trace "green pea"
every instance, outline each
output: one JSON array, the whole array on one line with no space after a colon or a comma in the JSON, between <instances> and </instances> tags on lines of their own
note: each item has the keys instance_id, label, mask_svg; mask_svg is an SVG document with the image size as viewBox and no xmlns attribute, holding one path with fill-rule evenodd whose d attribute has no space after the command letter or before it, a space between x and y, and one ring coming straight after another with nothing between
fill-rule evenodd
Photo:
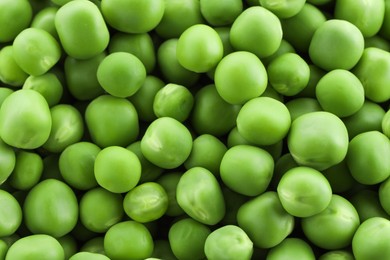
<instances>
[{"instance_id":1,"label":"green pea","mask_svg":"<svg viewBox=\"0 0 390 260\"><path fill-rule=\"evenodd\" d=\"M289 170L291 169L299 166L295 161L290 153L286 153L277 159L275 163L273 175L269 186L271 191L276 191L278 185L282 176Z\"/></svg>"},{"instance_id":2,"label":"green pea","mask_svg":"<svg viewBox=\"0 0 390 260\"><path fill-rule=\"evenodd\" d=\"M386 179L390 176L390 160L383 160L383 158L389 158L390 154L390 139L382 133L377 131L370 131L368 132L362 133L354 137L349 144L348 153L346 158L348 167L349 168L354 179L360 183L368 185L378 184Z\"/></svg>"},{"instance_id":3,"label":"green pea","mask_svg":"<svg viewBox=\"0 0 390 260\"><path fill-rule=\"evenodd\" d=\"M285 103L285 104L289 111L291 117L291 121L293 121L300 116L311 112L322 111L321 105L320 104L317 99L311 98L307 98L301 97L303 98L295 98Z\"/></svg>"},{"instance_id":4,"label":"green pea","mask_svg":"<svg viewBox=\"0 0 390 260\"><path fill-rule=\"evenodd\" d=\"M380 36L376 35L374 35L374 36L366 38L365 39L365 48L371 47L375 47L386 51L390 51L390 45L388 41L384 38Z\"/></svg>"},{"instance_id":5,"label":"green pea","mask_svg":"<svg viewBox=\"0 0 390 260\"><path fill-rule=\"evenodd\" d=\"M252 143L245 139L239 132L237 126L236 126L229 132L227 140L227 147L230 148L237 145L252 145Z\"/></svg>"},{"instance_id":6,"label":"green pea","mask_svg":"<svg viewBox=\"0 0 390 260\"><path fill-rule=\"evenodd\" d=\"M378 191L371 190L364 188L356 192L350 197L349 196L349 201L353 204L359 215L361 223L370 218L376 217L380 217L390 219L390 216L386 212L380 203Z\"/></svg>"},{"instance_id":7,"label":"green pea","mask_svg":"<svg viewBox=\"0 0 390 260\"><path fill-rule=\"evenodd\" d=\"M152 255L152 257L146 259L152 259L150 260L157 259L176 259L172 251L168 240L158 239L156 240L154 240L154 249Z\"/></svg>"},{"instance_id":8,"label":"green pea","mask_svg":"<svg viewBox=\"0 0 390 260\"><path fill-rule=\"evenodd\" d=\"M181 208L192 218L204 224L210 225L214 225L221 221L225 214L225 205L223 196L220 185L214 175L206 169L201 167L195 167L186 171L182 176L178 184L176 193L177 201ZM214 198L211 201L210 198Z\"/></svg>"},{"instance_id":9,"label":"green pea","mask_svg":"<svg viewBox=\"0 0 390 260\"><path fill-rule=\"evenodd\" d=\"M289 42L284 39L283 38L279 47L276 52L269 56L261 59L261 60L266 67L275 59L280 56L286 53L295 53L295 49L294 48ZM271 89L273 88L268 88L267 86L267 89Z\"/></svg>"},{"instance_id":10,"label":"green pea","mask_svg":"<svg viewBox=\"0 0 390 260\"><path fill-rule=\"evenodd\" d=\"M80 251L83 252L89 252L94 253L105 254L104 249L104 237L102 236L96 236L98 237L94 237L87 241L81 246Z\"/></svg>"},{"instance_id":11,"label":"green pea","mask_svg":"<svg viewBox=\"0 0 390 260\"><path fill-rule=\"evenodd\" d=\"M59 167L59 154L49 154L43 158L43 165L44 163L43 171L41 176L41 180L52 179L61 180L59 181L64 181L64 179L61 175L61 173Z\"/></svg>"},{"instance_id":12,"label":"green pea","mask_svg":"<svg viewBox=\"0 0 390 260\"><path fill-rule=\"evenodd\" d=\"M328 207L318 214L305 218L303 218L301 223L304 234L311 242L320 247L326 249L341 249L351 245L353 236L360 223L359 217L358 213L352 204L346 199L338 195L332 195L332 198Z\"/></svg>"},{"instance_id":13,"label":"green pea","mask_svg":"<svg viewBox=\"0 0 390 260\"><path fill-rule=\"evenodd\" d=\"M387 39L390 39L390 2L387 0L385 0L385 6L384 8L385 10L383 22L381 28L379 32L380 35Z\"/></svg>"},{"instance_id":14,"label":"green pea","mask_svg":"<svg viewBox=\"0 0 390 260\"><path fill-rule=\"evenodd\" d=\"M306 87L300 92L295 96L299 97L303 97L316 98L315 92L316 86L318 82L326 73L325 71L316 66L312 64L309 64L310 72L310 76L309 81Z\"/></svg>"},{"instance_id":15,"label":"green pea","mask_svg":"<svg viewBox=\"0 0 390 260\"><path fill-rule=\"evenodd\" d=\"M361 58L357 64L352 71L358 78L362 82L365 92L365 96L369 99L375 102L384 102L390 99L390 90L387 86L387 82L389 81L390 61L390 53L380 49L374 47L370 47L365 49Z\"/></svg>"},{"instance_id":16,"label":"green pea","mask_svg":"<svg viewBox=\"0 0 390 260\"><path fill-rule=\"evenodd\" d=\"M282 242L293 230L295 222L294 217L286 212L282 206L276 192L268 191L242 204L238 211L237 216L238 226L242 228L252 241L255 247L264 248L271 248Z\"/></svg>"},{"instance_id":17,"label":"green pea","mask_svg":"<svg viewBox=\"0 0 390 260\"><path fill-rule=\"evenodd\" d=\"M227 134L236 124L236 119L241 106L237 105L230 104L227 102L219 95L215 85L208 85L201 88L195 95L194 105L190 119L193 127L195 131L199 134L210 134L217 137Z\"/></svg>"},{"instance_id":18,"label":"green pea","mask_svg":"<svg viewBox=\"0 0 390 260\"><path fill-rule=\"evenodd\" d=\"M153 239L150 233L146 227L142 224L134 221L126 221L115 224L111 227L106 233L104 237L104 249L107 255L111 259L144 259L150 257L153 251L154 244ZM119 244L118 241L123 241Z\"/></svg>"},{"instance_id":19,"label":"green pea","mask_svg":"<svg viewBox=\"0 0 390 260\"><path fill-rule=\"evenodd\" d=\"M8 246L7 243L2 240L0 240L0 259L5 259L6 254L8 250Z\"/></svg>"},{"instance_id":20,"label":"green pea","mask_svg":"<svg viewBox=\"0 0 390 260\"><path fill-rule=\"evenodd\" d=\"M227 102L231 104L242 104L251 99L260 96L266 89L268 77L265 68L260 59L250 52L242 51L234 52L224 57L218 65L215 72L215 85L219 95Z\"/></svg>"},{"instance_id":21,"label":"green pea","mask_svg":"<svg viewBox=\"0 0 390 260\"><path fill-rule=\"evenodd\" d=\"M23 208L24 216L24 221L27 227L32 233L37 234L39 233L46 234L56 237L60 237L69 233L76 225L78 217L78 204L76 196L70 187L63 182L53 179L48 179L40 182L30 190L26 197Z\"/></svg>"},{"instance_id":22,"label":"green pea","mask_svg":"<svg viewBox=\"0 0 390 260\"><path fill-rule=\"evenodd\" d=\"M7 45L9 46L4 46L0 51L0 81L11 86L17 87L23 85L23 84L28 77L28 75L17 63L14 57L13 50L13 46L11 45Z\"/></svg>"},{"instance_id":23,"label":"green pea","mask_svg":"<svg viewBox=\"0 0 390 260\"><path fill-rule=\"evenodd\" d=\"M362 223L356 231L352 241L352 250L354 255L356 259L385 259L390 257L390 249L387 242L390 237L390 221L386 219L377 217L366 220Z\"/></svg>"},{"instance_id":24,"label":"green pea","mask_svg":"<svg viewBox=\"0 0 390 260\"><path fill-rule=\"evenodd\" d=\"M126 146L135 141L139 133L139 125L137 112L131 102L127 99L114 97L109 95L103 95L96 98L88 104L85 113L85 121L90 135L93 142L102 148L115 145Z\"/></svg>"},{"instance_id":25,"label":"green pea","mask_svg":"<svg viewBox=\"0 0 390 260\"><path fill-rule=\"evenodd\" d=\"M120 222L124 214L123 206L122 205L123 199L121 195L110 192L102 188L98 187L87 191L81 198L79 207L80 211L80 219L82 224L88 229L94 232L99 233L103 233L107 231L110 227L119 222Z\"/></svg>"},{"instance_id":26,"label":"green pea","mask_svg":"<svg viewBox=\"0 0 390 260\"><path fill-rule=\"evenodd\" d=\"M380 184L378 192L379 198L380 203L382 207L386 212L386 213L390 215L390 202L389 198L390 190L390 178L388 178Z\"/></svg>"},{"instance_id":27,"label":"green pea","mask_svg":"<svg viewBox=\"0 0 390 260\"><path fill-rule=\"evenodd\" d=\"M251 52L260 58L263 58L271 55L277 51L281 43L283 33L279 18L273 13L265 8L260 6L254 6L246 9L237 17L232 25L230 35L230 40L233 47L237 50Z\"/></svg>"},{"instance_id":28,"label":"green pea","mask_svg":"<svg viewBox=\"0 0 390 260\"><path fill-rule=\"evenodd\" d=\"M9 236L16 232L21 224L22 220L22 211L21 207L16 199L11 194L4 190L0 190L0 202L2 206L0 209L0 237Z\"/></svg>"},{"instance_id":29,"label":"green pea","mask_svg":"<svg viewBox=\"0 0 390 260\"><path fill-rule=\"evenodd\" d=\"M240 14L243 10L243 5L242 1L238 0L228 0L230 1L216 0L209 1L205 0L200 0L200 9L203 16L210 25L217 26L231 25L234 21Z\"/></svg>"},{"instance_id":30,"label":"green pea","mask_svg":"<svg viewBox=\"0 0 390 260\"><path fill-rule=\"evenodd\" d=\"M275 144L283 139L287 134L291 124L291 120L289 112L286 106L281 102L272 98L266 97L259 97L251 100L244 104L237 117L237 127L239 132L244 138L253 143L259 145L268 145Z\"/></svg>"},{"instance_id":31,"label":"green pea","mask_svg":"<svg viewBox=\"0 0 390 260\"><path fill-rule=\"evenodd\" d=\"M65 259L69 259L72 255L76 254L78 249L77 244L77 243L74 237L69 234L57 239L63 248L65 257Z\"/></svg>"},{"instance_id":32,"label":"green pea","mask_svg":"<svg viewBox=\"0 0 390 260\"><path fill-rule=\"evenodd\" d=\"M184 163L188 157L192 148L192 136L188 129L181 123L175 119L168 117L162 117L155 120L150 124L141 140L141 150L146 159L158 166L165 169L172 169L177 167Z\"/></svg>"},{"instance_id":33,"label":"green pea","mask_svg":"<svg viewBox=\"0 0 390 260\"><path fill-rule=\"evenodd\" d=\"M207 238L205 242L204 251L206 255L207 259L213 260L222 259L238 259L247 260L251 259L253 252L253 243L245 232L240 227L233 225L227 225L213 231Z\"/></svg>"},{"instance_id":34,"label":"green pea","mask_svg":"<svg viewBox=\"0 0 390 260\"><path fill-rule=\"evenodd\" d=\"M38 183L41 177L43 171L43 167L44 167L42 158L36 153L27 151L20 150L16 152L16 160L15 167L9 179L9 182L11 186L19 190L27 190L31 188Z\"/></svg>"},{"instance_id":35,"label":"green pea","mask_svg":"<svg viewBox=\"0 0 390 260\"><path fill-rule=\"evenodd\" d=\"M0 41L1 43L5 42L9 42L13 40L21 31L28 27L31 21L33 14L32 5L31 7L30 1L24 0L3 0L0 4Z\"/></svg>"},{"instance_id":36,"label":"green pea","mask_svg":"<svg viewBox=\"0 0 390 260\"><path fill-rule=\"evenodd\" d=\"M346 117L354 114L362 107L365 99L363 85L357 77L349 71L340 69L336 69L329 72L320 79L316 87L316 96L318 101L323 109L340 117Z\"/></svg>"},{"instance_id":37,"label":"green pea","mask_svg":"<svg viewBox=\"0 0 390 260\"><path fill-rule=\"evenodd\" d=\"M5 258L6 260L19 259L44 260L64 260L64 251L60 243L54 237L44 234L34 234L21 238L11 245L7 253Z\"/></svg>"},{"instance_id":38,"label":"green pea","mask_svg":"<svg viewBox=\"0 0 390 260\"><path fill-rule=\"evenodd\" d=\"M185 218L176 222L169 228L168 237L170 246L175 257L179 259L204 259L205 255L204 248L206 239L211 232L209 227L190 218Z\"/></svg>"},{"instance_id":39,"label":"green pea","mask_svg":"<svg viewBox=\"0 0 390 260\"><path fill-rule=\"evenodd\" d=\"M88 252L78 252L70 257L69 260L108 260L111 259L106 256L101 254Z\"/></svg>"},{"instance_id":40,"label":"green pea","mask_svg":"<svg viewBox=\"0 0 390 260\"><path fill-rule=\"evenodd\" d=\"M256 196L266 191L272 177L274 167L274 163L271 155L263 149L254 146L246 145L238 145L229 149L224 155L221 162L220 169L221 178L224 184L234 191L247 196ZM237 169L241 169L238 172Z\"/></svg>"},{"instance_id":41,"label":"green pea","mask_svg":"<svg viewBox=\"0 0 390 260\"><path fill-rule=\"evenodd\" d=\"M55 17L58 10L58 8L53 6L49 6L44 8L34 15L34 16L31 22L30 27L43 29L44 30L51 34L56 40L59 40L57 31L55 27Z\"/></svg>"},{"instance_id":42,"label":"green pea","mask_svg":"<svg viewBox=\"0 0 390 260\"><path fill-rule=\"evenodd\" d=\"M34 149L40 147L48 140L52 125L52 121L48 104L42 95L33 90L21 89L10 94L3 102L0 112L0 135L4 142L14 147L26 149Z\"/></svg>"},{"instance_id":43,"label":"green pea","mask_svg":"<svg viewBox=\"0 0 390 260\"><path fill-rule=\"evenodd\" d=\"M345 20L331 19L325 22L317 28L312 37L309 48L309 55L312 62L321 68L328 71L335 69L343 69L348 70L354 67L362 56L364 48L364 37L358 28L353 24ZM334 42L338 43L336 47L334 47Z\"/></svg>"},{"instance_id":44,"label":"green pea","mask_svg":"<svg viewBox=\"0 0 390 260\"><path fill-rule=\"evenodd\" d=\"M23 85L23 89L31 89L36 91L40 93L46 100L50 108L51 107L59 103L63 93L63 86L59 78L53 73L49 72L42 75L36 76L29 76L25 81Z\"/></svg>"},{"instance_id":45,"label":"green pea","mask_svg":"<svg viewBox=\"0 0 390 260\"><path fill-rule=\"evenodd\" d=\"M14 149L5 143L4 142L4 141L0 139L0 156L1 160L0 169L0 185L4 183L9 177L14 169L16 164L16 157Z\"/></svg>"},{"instance_id":46,"label":"green pea","mask_svg":"<svg viewBox=\"0 0 390 260\"><path fill-rule=\"evenodd\" d=\"M63 5L73 0L49 0L56 5L62 6Z\"/></svg>"},{"instance_id":47,"label":"green pea","mask_svg":"<svg viewBox=\"0 0 390 260\"><path fill-rule=\"evenodd\" d=\"M289 237L284 240L276 246L270 249L267 255L267 260L290 259L312 260L316 260L313 250L309 244L302 239L293 237Z\"/></svg>"},{"instance_id":48,"label":"green pea","mask_svg":"<svg viewBox=\"0 0 390 260\"><path fill-rule=\"evenodd\" d=\"M162 186L167 194L168 198L168 207L165 213L165 215L170 216L174 216L172 217L183 215L184 212L182 208L178 205L177 200L176 194L177 186L181 177L182 173L178 172L172 172L170 173L166 173L157 179L156 182Z\"/></svg>"},{"instance_id":49,"label":"green pea","mask_svg":"<svg viewBox=\"0 0 390 260\"><path fill-rule=\"evenodd\" d=\"M322 111L318 111L305 114L297 118L292 122L287 139L287 144L290 152L299 165L312 167L318 170L323 170L339 163L346 157L349 142L347 129L341 120L336 116L328 112Z\"/></svg>"},{"instance_id":50,"label":"green pea","mask_svg":"<svg viewBox=\"0 0 390 260\"><path fill-rule=\"evenodd\" d=\"M355 259L352 253L352 252L345 250L335 250L333 251L329 251L319 256L318 260L353 260Z\"/></svg>"},{"instance_id":51,"label":"green pea","mask_svg":"<svg viewBox=\"0 0 390 260\"><path fill-rule=\"evenodd\" d=\"M181 85L169 83L158 91L155 96L153 104L153 108L154 114L158 117L171 117L181 122L185 121L189 116L193 106L194 98L191 92L185 87Z\"/></svg>"},{"instance_id":52,"label":"green pea","mask_svg":"<svg viewBox=\"0 0 390 260\"><path fill-rule=\"evenodd\" d=\"M260 0L260 5L274 13L274 14L280 18L287 18L292 17L298 14L302 9L306 1L305 0L301 0L287 1L274 2L271 0Z\"/></svg>"},{"instance_id":53,"label":"green pea","mask_svg":"<svg viewBox=\"0 0 390 260\"><path fill-rule=\"evenodd\" d=\"M353 177L352 176L348 168L346 160L343 160L342 162L322 171L323 175L326 177L330 184L334 193L341 193L346 192L352 189L357 183Z\"/></svg>"},{"instance_id":54,"label":"green pea","mask_svg":"<svg viewBox=\"0 0 390 260\"><path fill-rule=\"evenodd\" d=\"M122 193L127 192L132 189L138 184L141 174L141 164L137 156L129 150L125 148L117 146L110 146L101 150L97 155L95 159L94 168L95 177L99 185L111 192L116 193Z\"/></svg>"},{"instance_id":55,"label":"green pea","mask_svg":"<svg viewBox=\"0 0 390 260\"><path fill-rule=\"evenodd\" d=\"M147 33L133 34L129 34L118 32L111 37L108 48L110 53L119 52L127 52L132 54L136 56L143 64L145 68L147 73L152 72L155 66L156 61L156 57L155 53L154 46L151 36Z\"/></svg>"},{"instance_id":56,"label":"green pea","mask_svg":"<svg viewBox=\"0 0 390 260\"><path fill-rule=\"evenodd\" d=\"M57 12L55 19L55 26L62 46L67 54L72 57L78 59L89 59L103 52L109 44L109 32L102 15L98 7L90 1L82 0L77 1L71 1L61 6Z\"/></svg>"}]
</instances>

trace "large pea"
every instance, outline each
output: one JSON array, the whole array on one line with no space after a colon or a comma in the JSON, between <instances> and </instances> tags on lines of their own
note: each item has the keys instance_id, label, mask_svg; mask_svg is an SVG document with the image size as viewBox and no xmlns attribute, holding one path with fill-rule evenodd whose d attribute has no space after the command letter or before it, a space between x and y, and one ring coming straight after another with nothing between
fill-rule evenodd
<instances>
[{"instance_id":1,"label":"large pea","mask_svg":"<svg viewBox=\"0 0 390 260\"><path fill-rule=\"evenodd\" d=\"M0 2L0 43L12 41L22 30L28 27L31 21L33 14L32 7L30 1L26 0L4 0Z\"/></svg>"}]
</instances>

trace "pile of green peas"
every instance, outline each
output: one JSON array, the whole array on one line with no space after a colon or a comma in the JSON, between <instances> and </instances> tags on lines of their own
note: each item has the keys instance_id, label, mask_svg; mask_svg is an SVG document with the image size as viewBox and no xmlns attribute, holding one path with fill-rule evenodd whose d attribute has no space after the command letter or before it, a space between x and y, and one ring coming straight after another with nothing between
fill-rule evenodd
<instances>
[{"instance_id":1,"label":"pile of green peas","mask_svg":"<svg viewBox=\"0 0 390 260\"><path fill-rule=\"evenodd\" d=\"M249 259L290 260L390 259L390 0L44 0L0 0L0 260L89 260L176 259L245 260Z\"/></svg>"}]
</instances>

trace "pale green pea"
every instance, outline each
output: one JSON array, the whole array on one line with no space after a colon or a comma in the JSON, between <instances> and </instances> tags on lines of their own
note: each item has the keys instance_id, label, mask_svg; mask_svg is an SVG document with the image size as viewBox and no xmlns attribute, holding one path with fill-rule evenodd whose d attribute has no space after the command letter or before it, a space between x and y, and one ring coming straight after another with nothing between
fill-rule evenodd
<instances>
[{"instance_id":1,"label":"pale green pea","mask_svg":"<svg viewBox=\"0 0 390 260\"><path fill-rule=\"evenodd\" d=\"M13 46L11 45L7 45L9 46L4 46L0 51L0 81L8 85L16 87L22 86L25 81L28 77L29 75L19 66L15 60L13 52Z\"/></svg>"},{"instance_id":2,"label":"pale green pea","mask_svg":"<svg viewBox=\"0 0 390 260\"><path fill-rule=\"evenodd\" d=\"M310 76L309 81L306 87L300 92L295 96L298 97L303 97L316 98L315 92L316 86L319 80L324 76L326 72L315 65L311 64L309 64L310 72Z\"/></svg>"},{"instance_id":3,"label":"pale green pea","mask_svg":"<svg viewBox=\"0 0 390 260\"><path fill-rule=\"evenodd\" d=\"M268 66L269 63L278 57L286 53L295 53L295 49L294 48L289 42L284 39L282 39L281 43L277 51L270 56L261 59L261 60L265 66Z\"/></svg>"},{"instance_id":4,"label":"pale green pea","mask_svg":"<svg viewBox=\"0 0 390 260\"><path fill-rule=\"evenodd\" d=\"M319 256L318 260L353 260L355 259L352 253L353 252L351 252L347 250L332 250L334 251L329 251Z\"/></svg>"},{"instance_id":5,"label":"pale green pea","mask_svg":"<svg viewBox=\"0 0 390 260\"><path fill-rule=\"evenodd\" d=\"M8 179L11 186L19 190L27 190L31 188L38 183L41 177L43 170L44 164L43 166L43 161L39 154L32 152L20 150L16 152L16 160L15 167L9 179Z\"/></svg>"},{"instance_id":6,"label":"pale green pea","mask_svg":"<svg viewBox=\"0 0 390 260\"><path fill-rule=\"evenodd\" d=\"M48 72L44 74L37 76L29 76L25 81L23 85L23 89L31 89L36 91L40 93L46 100L49 106L51 107L59 103L62 97L63 91L63 86L60 80L55 73Z\"/></svg>"},{"instance_id":7,"label":"pale green pea","mask_svg":"<svg viewBox=\"0 0 390 260\"><path fill-rule=\"evenodd\" d=\"M70 257L69 260L109 260L111 259L106 256L101 254L88 252L78 252Z\"/></svg>"}]
</instances>

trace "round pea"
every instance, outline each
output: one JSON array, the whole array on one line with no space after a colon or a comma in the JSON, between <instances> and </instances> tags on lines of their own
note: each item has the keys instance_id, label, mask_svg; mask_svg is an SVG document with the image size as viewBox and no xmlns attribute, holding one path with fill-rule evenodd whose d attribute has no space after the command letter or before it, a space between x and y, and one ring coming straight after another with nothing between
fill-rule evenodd
<instances>
[{"instance_id":1,"label":"round pea","mask_svg":"<svg viewBox=\"0 0 390 260\"><path fill-rule=\"evenodd\" d=\"M0 51L0 81L11 86L16 86L14 87L22 86L24 82L25 82L29 75L18 65L14 57L13 50L13 46L11 45L7 45L9 46L4 46Z\"/></svg>"},{"instance_id":2,"label":"round pea","mask_svg":"<svg viewBox=\"0 0 390 260\"><path fill-rule=\"evenodd\" d=\"M8 236L14 234L17 230L22 222L22 210L20 205L18 201L11 194L4 190L0 190L0 204L2 205L0 209L0 237Z\"/></svg>"},{"instance_id":3,"label":"round pea","mask_svg":"<svg viewBox=\"0 0 390 260\"><path fill-rule=\"evenodd\" d=\"M370 218L376 217L380 217L385 218L390 220L390 217L382 206L380 202L378 191L372 190L364 188L352 194L348 199L353 204L359 215L360 221L361 223Z\"/></svg>"},{"instance_id":4,"label":"round pea","mask_svg":"<svg viewBox=\"0 0 390 260\"><path fill-rule=\"evenodd\" d=\"M0 165L0 185L4 183L9 177L14 169L16 164L16 155L14 149L5 143L4 142L4 141L0 139L0 157L2 162Z\"/></svg>"},{"instance_id":5,"label":"round pea","mask_svg":"<svg viewBox=\"0 0 390 260\"><path fill-rule=\"evenodd\" d=\"M20 150L16 152L16 160L15 167L9 179L8 179L11 186L19 190L27 190L31 188L38 183L41 177L43 170L44 165L42 159L40 155L36 153L27 151Z\"/></svg>"},{"instance_id":6,"label":"round pea","mask_svg":"<svg viewBox=\"0 0 390 260\"><path fill-rule=\"evenodd\" d=\"M334 251L329 251L319 256L318 260L353 260L355 259L352 253L348 250L332 250Z\"/></svg>"},{"instance_id":7,"label":"round pea","mask_svg":"<svg viewBox=\"0 0 390 260\"><path fill-rule=\"evenodd\" d=\"M104 249L104 237L102 236L98 236L90 239L83 244L80 249L81 252L87 252L96 253L105 254Z\"/></svg>"},{"instance_id":8,"label":"round pea","mask_svg":"<svg viewBox=\"0 0 390 260\"><path fill-rule=\"evenodd\" d=\"M277 51L270 56L261 59L261 60L266 67L270 64L271 61L284 54L289 53L295 53L295 50L293 46L288 42L284 39L282 39L281 43ZM272 89L267 86L267 90Z\"/></svg>"},{"instance_id":9,"label":"round pea","mask_svg":"<svg viewBox=\"0 0 390 260\"><path fill-rule=\"evenodd\" d=\"M378 192L379 198L380 203L382 207L386 212L386 213L390 215L390 195L389 197L390 191L390 178L388 178L380 184Z\"/></svg>"},{"instance_id":10,"label":"round pea","mask_svg":"<svg viewBox=\"0 0 390 260\"><path fill-rule=\"evenodd\" d=\"M0 241L0 255L1 259L5 259L6 254L8 250L8 246L9 247L5 241L1 240Z\"/></svg>"},{"instance_id":11,"label":"round pea","mask_svg":"<svg viewBox=\"0 0 390 260\"><path fill-rule=\"evenodd\" d=\"M269 10L273 13L280 18L287 18L292 17L298 14L302 9L306 1L304 0L296 0L290 1L284 0L286 1L275 2L272 0L260 0L260 5Z\"/></svg>"},{"instance_id":12,"label":"round pea","mask_svg":"<svg viewBox=\"0 0 390 260\"><path fill-rule=\"evenodd\" d=\"M28 27L31 21L33 14L32 5L31 7L30 1L26 0L4 0L0 2L0 43L8 42L12 41L21 31Z\"/></svg>"},{"instance_id":13,"label":"round pea","mask_svg":"<svg viewBox=\"0 0 390 260\"><path fill-rule=\"evenodd\" d=\"M267 260L273 260L284 259L292 257L295 259L308 260L316 260L315 255L311 246L301 238L289 237L284 240L279 244L275 247L271 248L267 254Z\"/></svg>"},{"instance_id":14,"label":"round pea","mask_svg":"<svg viewBox=\"0 0 390 260\"><path fill-rule=\"evenodd\" d=\"M101 254L89 252L78 252L70 257L69 260L109 260L111 259L106 256Z\"/></svg>"},{"instance_id":15,"label":"round pea","mask_svg":"<svg viewBox=\"0 0 390 260\"><path fill-rule=\"evenodd\" d=\"M182 208L178 205L176 196L177 186L179 182L182 175L182 173L178 172L174 172L170 173L166 173L157 179L156 182L162 186L166 192L167 193L168 201L168 207L165 213L165 215L169 216L173 216L173 217L182 215L184 212Z\"/></svg>"},{"instance_id":16,"label":"round pea","mask_svg":"<svg viewBox=\"0 0 390 260\"><path fill-rule=\"evenodd\" d=\"M293 121L300 116L311 112L321 111L323 110L320 104L317 99L306 97L302 97L300 98L295 98L285 103L285 104L289 111L291 117L291 121Z\"/></svg>"},{"instance_id":17,"label":"round pea","mask_svg":"<svg viewBox=\"0 0 390 260\"><path fill-rule=\"evenodd\" d=\"M59 39L57 31L55 27L55 17L58 10L58 7L53 6L49 6L42 9L37 13L34 16L31 22L30 27L43 29L49 33L57 40Z\"/></svg>"},{"instance_id":18,"label":"round pea","mask_svg":"<svg viewBox=\"0 0 390 260\"><path fill-rule=\"evenodd\" d=\"M222 0L200 0L200 9L203 16L210 25L217 26L231 25L234 21L240 14L243 10L243 4L241 0L228 0L230 1Z\"/></svg>"},{"instance_id":19,"label":"round pea","mask_svg":"<svg viewBox=\"0 0 390 260\"><path fill-rule=\"evenodd\" d=\"M60 100L64 91L63 86L60 80L54 73L49 72L39 76L30 76L25 80L23 85L23 89L31 89L36 91L40 93L46 100L50 108L51 107L59 103Z\"/></svg>"},{"instance_id":20,"label":"round pea","mask_svg":"<svg viewBox=\"0 0 390 260\"><path fill-rule=\"evenodd\" d=\"M343 160L342 162L322 171L323 175L326 177L330 184L334 193L341 193L346 192L352 189L357 183L353 177L352 176L348 168L346 160Z\"/></svg>"}]
</instances>

